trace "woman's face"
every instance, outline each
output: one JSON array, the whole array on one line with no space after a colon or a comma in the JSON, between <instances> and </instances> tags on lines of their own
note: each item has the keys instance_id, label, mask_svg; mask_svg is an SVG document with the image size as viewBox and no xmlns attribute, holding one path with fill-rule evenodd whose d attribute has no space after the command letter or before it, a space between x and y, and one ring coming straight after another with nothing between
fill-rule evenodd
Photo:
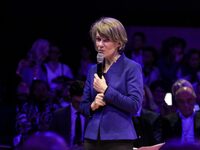
<instances>
[{"instance_id":1,"label":"woman's face","mask_svg":"<svg viewBox=\"0 0 200 150\"><path fill-rule=\"evenodd\" d=\"M96 48L98 52L103 53L105 58L109 58L113 56L114 53L115 55L116 51L118 54L118 50L120 46L120 43L118 42L111 41L111 40L105 37L99 35L99 33L97 33L96 36L96 43L95 41Z\"/></svg>"},{"instance_id":2,"label":"woman's face","mask_svg":"<svg viewBox=\"0 0 200 150\"><path fill-rule=\"evenodd\" d=\"M198 69L200 62L199 55L195 53L194 54L193 53L189 59L189 66L193 68Z\"/></svg>"},{"instance_id":3,"label":"woman's face","mask_svg":"<svg viewBox=\"0 0 200 150\"><path fill-rule=\"evenodd\" d=\"M41 43L38 47L36 51L36 57L41 60L45 60L48 55L49 49L49 44L47 43Z\"/></svg>"}]
</instances>

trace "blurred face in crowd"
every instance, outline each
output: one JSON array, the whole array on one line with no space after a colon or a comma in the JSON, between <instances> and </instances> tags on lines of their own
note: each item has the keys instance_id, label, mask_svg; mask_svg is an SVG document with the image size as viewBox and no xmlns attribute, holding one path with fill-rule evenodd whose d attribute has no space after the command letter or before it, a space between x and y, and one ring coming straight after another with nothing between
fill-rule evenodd
<instances>
[{"instance_id":1,"label":"blurred face in crowd","mask_svg":"<svg viewBox=\"0 0 200 150\"><path fill-rule=\"evenodd\" d=\"M144 47L145 43L145 42L141 36L134 36L133 40L134 48L137 49L142 49Z\"/></svg>"},{"instance_id":2,"label":"blurred face in crowd","mask_svg":"<svg viewBox=\"0 0 200 150\"><path fill-rule=\"evenodd\" d=\"M194 107L196 99L194 96L194 95L187 91L183 91L179 93L175 96L176 104L177 102L177 107L182 114L183 116L188 117L193 114Z\"/></svg>"},{"instance_id":3,"label":"blurred face in crowd","mask_svg":"<svg viewBox=\"0 0 200 150\"><path fill-rule=\"evenodd\" d=\"M41 60L46 60L44 59L48 56L49 46L50 45L42 45L39 51L41 51L37 54L40 56L37 56L41 58Z\"/></svg>"},{"instance_id":4,"label":"blurred face in crowd","mask_svg":"<svg viewBox=\"0 0 200 150\"><path fill-rule=\"evenodd\" d=\"M170 50L172 54L172 55L174 58L175 62L179 62L183 59L184 53L183 48L181 46L177 45L177 46L172 47Z\"/></svg>"},{"instance_id":5,"label":"blurred face in crowd","mask_svg":"<svg viewBox=\"0 0 200 150\"><path fill-rule=\"evenodd\" d=\"M166 94L166 92L163 88L158 86L159 87L156 87L154 91L152 91L154 98L154 99L156 103L156 104L160 105L158 104L163 104L164 103L164 99Z\"/></svg>"},{"instance_id":6,"label":"blurred face in crowd","mask_svg":"<svg viewBox=\"0 0 200 150\"><path fill-rule=\"evenodd\" d=\"M152 52L150 51L144 51L143 54L143 63L146 65L150 65L148 64L152 65L154 61L154 57Z\"/></svg>"},{"instance_id":7,"label":"blurred face in crowd","mask_svg":"<svg viewBox=\"0 0 200 150\"><path fill-rule=\"evenodd\" d=\"M189 63L190 67L197 69L199 68L200 62L200 58L198 54L196 53L194 53L194 55L193 53L189 59Z\"/></svg>"},{"instance_id":8,"label":"blurred face in crowd","mask_svg":"<svg viewBox=\"0 0 200 150\"><path fill-rule=\"evenodd\" d=\"M61 55L61 53L58 47L52 46L49 51L49 56L48 54L49 59L55 61L59 60L59 59Z\"/></svg>"},{"instance_id":9,"label":"blurred face in crowd","mask_svg":"<svg viewBox=\"0 0 200 150\"><path fill-rule=\"evenodd\" d=\"M49 46L50 44L48 40L44 39L38 39L33 43L30 53L31 57L37 61L39 61L37 60L41 61L45 60L48 55L48 53L50 46Z\"/></svg>"},{"instance_id":10,"label":"blurred face in crowd","mask_svg":"<svg viewBox=\"0 0 200 150\"><path fill-rule=\"evenodd\" d=\"M26 102L28 98L29 92L29 86L24 82L22 82L18 85L17 90L17 99L21 102Z\"/></svg>"},{"instance_id":11,"label":"blurred face in crowd","mask_svg":"<svg viewBox=\"0 0 200 150\"><path fill-rule=\"evenodd\" d=\"M49 94L49 90L46 84L42 83L38 83L35 87L34 92L33 92L37 100L44 101L48 98Z\"/></svg>"},{"instance_id":12,"label":"blurred face in crowd","mask_svg":"<svg viewBox=\"0 0 200 150\"><path fill-rule=\"evenodd\" d=\"M79 110L79 106L82 98L82 96L79 96L76 95L72 96L72 104L74 108L78 111Z\"/></svg>"}]
</instances>

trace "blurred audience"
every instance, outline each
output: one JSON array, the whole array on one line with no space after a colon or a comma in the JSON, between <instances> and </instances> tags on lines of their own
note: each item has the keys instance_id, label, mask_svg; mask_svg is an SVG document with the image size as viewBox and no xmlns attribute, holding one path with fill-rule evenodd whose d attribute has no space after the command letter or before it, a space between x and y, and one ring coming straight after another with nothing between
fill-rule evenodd
<instances>
[{"instance_id":1,"label":"blurred audience","mask_svg":"<svg viewBox=\"0 0 200 150\"><path fill-rule=\"evenodd\" d=\"M56 79L58 77L67 77L71 79L75 78L74 77L72 71L72 70L68 65L63 63L60 59L62 55L61 51L59 47L54 45L51 45L49 51L47 59L47 61L44 65L46 69L48 83L50 87L51 91L54 91L56 85L54 84L53 79Z\"/></svg>"},{"instance_id":2,"label":"blurred audience","mask_svg":"<svg viewBox=\"0 0 200 150\"><path fill-rule=\"evenodd\" d=\"M81 55L80 62L78 69L78 72L77 79L85 81L86 79L87 74L89 69L95 62L93 59L92 55L92 51L88 48L85 46L84 45L81 49L81 53L80 51Z\"/></svg>"},{"instance_id":3,"label":"blurred audience","mask_svg":"<svg viewBox=\"0 0 200 150\"><path fill-rule=\"evenodd\" d=\"M187 80L193 84L194 83L200 81L200 51L197 49L196 49L192 48L194 49L189 49L187 53L185 54L184 58L184 62L178 72L178 78L183 78Z\"/></svg>"},{"instance_id":4,"label":"blurred audience","mask_svg":"<svg viewBox=\"0 0 200 150\"><path fill-rule=\"evenodd\" d=\"M24 142L31 134L36 132L39 131L47 131L49 127L49 124L51 120L53 112L58 108L57 105L52 102L52 98L49 92L49 88L48 83L42 80L34 80L31 85L30 90L30 95L28 101L24 104L19 112L17 112L16 119L16 130L17 134L14 139L14 145L17 146Z\"/></svg>"},{"instance_id":5,"label":"blurred audience","mask_svg":"<svg viewBox=\"0 0 200 150\"><path fill-rule=\"evenodd\" d=\"M145 108L144 105L146 105L146 101L148 101L151 96L150 94L151 94L147 86L144 86L144 97L143 106L139 112L138 112L137 116L133 116L133 120L134 126L136 130L137 136L138 137L135 141L134 139L134 147L149 146L151 146L162 142L161 122L161 118L160 115L152 111Z\"/></svg>"},{"instance_id":6,"label":"blurred audience","mask_svg":"<svg viewBox=\"0 0 200 150\"><path fill-rule=\"evenodd\" d=\"M16 149L17 150L70 150L66 142L62 137L57 134L53 132L45 131L47 132L38 132L33 134L24 142L22 146Z\"/></svg>"},{"instance_id":7,"label":"blurred audience","mask_svg":"<svg viewBox=\"0 0 200 150\"><path fill-rule=\"evenodd\" d=\"M80 56L80 63L77 68L72 68L63 62L61 49L56 45L51 44L50 41L44 38L37 38L32 44L30 50L27 52L26 57L20 60L16 69L17 84L13 95L12 91L8 91L9 97L4 95L7 91L1 81L0 94L1 120L4 120L0 125L0 146L6 146L11 149L13 145L18 150L25 150L46 149L53 150L55 145L59 146L55 149L66 150L83 150L82 144L83 140L83 136L81 136L81 140L74 144L76 125L76 118L77 114L81 114L79 111L79 104L81 100L83 89L83 85L89 69L95 62L93 54L89 47L85 45L81 47ZM132 43L130 43L131 48L125 51L126 55L142 65L144 88L144 98L142 107L133 118L133 122L136 129L138 139L134 141L134 146L140 150L150 149L151 150L195 149L200 147L197 142L200 137L200 55L200 51L196 48L188 49L187 54L185 51L187 43L183 38L174 36L164 39L161 45L160 54L154 46L147 46L146 34L142 32L135 32L132 36ZM165 98L166 94L172 91L172 106L167 105ZM14 99L13 104L2 103L8 99ZM87 119L81 115L81 121L87 124ZM80 133L84 132L85 126L82 124ZM57 133L47 132L50 130ZM176 142L172 141L174 138Z\"/></svg>"},{"instance_id":8,"label":"blurred audience","mask_svg":"<svg viewBox=\"0 0 200 150\"><path fill-rule=\"evenodd\" d=\"M70 105L64 108L60 109L55 112L54 112L52 121L51 121L49 130L53 131L57 133L63 137L67 142L72 149L83 149L83 138L86 120L84 119L86 119L81 113L79 109L79 107L81 100L83 92L84 84L84 82L80 80L75 80L71 85L69 91L70 91L71 103ZM77 125L78 123L76 119L80 119L79 121L80 125L79 123L80 128L79 129Z\"/></svg>"},{"instance_id":9,"label":"blurred audience","mask_svg":"<svg viewBox=\"0 0 200 150\"><path fill-rule=\"evenodd\" d=\"M190 82L184 79L179 79L173 84L172 88L172 92L174 100L174 103L177 108L177 112L175 113L170 114L164 117L163 118L162 129L163 127L163 139L166 141L174 139L178 139L183 142L194 142L200 138L200 112L198 111L194 111L194 106L196 102L196 95L192 85Z\"/></svg>"},{"instance_id":10,"label":"blurred audience","mask_svg":"<svg viewBox=\"0 0 200 150\"><path fill-rule=\"evenodd\" d=\"M167 85L169 89L173 83L177 80L178 73L177 73L179 69L180 69L183 62L183 58L185 53L185 49L187 44L185 40L182 38L174 36L173 36L164 40L161 44L162 45L161 47L160 56L158 62L158 66L161 74L161 78L166 81L167 81L166 84Z\"/></svg>"},{"instance_id":11,"label":"blurred audience","mask_svg":"<svg viewBox=\"0 0 200 150\"><path fill-rule=\"evenodd\" d=\"M142 57L143 50L146 45L146 37L145 33L141 32L136 32L132 35L131 40L132 38L131 49L127 50L126 53L127 57L131 58L132 59L137 62L143 66Z\"/></svg>"},{"instance_id":12,"label":"blurred audience","mask_svg":"<svg viewBox=\"0 0 200 150\"><path fill-rule=\"evenodd\" d=\"M32 45L31 49L28 52L26 58L21 59L18 64L17 71L16 69L16 74L20 77L22 81L26 83L30 86L33 80L39 79L42 80L47 81L46 70L44 66L44 62L46 59L48 55L50 44L50 43L47 39L37 38Z\"/></svg>"},{"instance_id":13,"label":"blurred audience","mask_svg":"<svg viewBox=\"0 0 200 150\"><path fill-rule=\"evenodd\" d=\"M168 89L166 85L167 83L163 80L155 80L155 81L151 83L150 88L151 91L153 96L153 100L155 103L155 107L151 110L161 115L162 116L163 116L176 111L176 108L173 106L169 106L165 101L165 97L168 91Z\"/></svg>"},{"instance_id":14,"label":"blurred audience","mask_svg":"<svg viewBox=\"0 0 200 150\"><path fill-rule=\"evenodd\" d=\"M160 72L157 66L157 58L158 56L157 51L154 47L150 46L152 47L148 46L150 47L145 47L143 50L143 55L142 53L143 60L142 58L143 62L143 67L142 65L143 72L143 76L144 84L148 85L149 86L153 81L161 79L160 74Z\"/></svg>"}]
</instances>

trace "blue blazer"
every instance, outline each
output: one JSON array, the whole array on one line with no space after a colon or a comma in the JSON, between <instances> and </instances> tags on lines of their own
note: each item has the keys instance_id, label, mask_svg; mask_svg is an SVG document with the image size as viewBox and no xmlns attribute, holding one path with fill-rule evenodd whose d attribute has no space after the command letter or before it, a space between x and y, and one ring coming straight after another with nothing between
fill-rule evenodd
<instances>
[{"instance_id":1,"label":"blue blazer","mask_svg":"<svg viewBox=\"0 0 200 150\"><path fill-rule=\"evenodd\" d=\"M97 72L97 65L92 66L89 71L87 77L84 88L83 99L80 105L81 110L85 115L89 116L89 121L86 128L85 134L85 138L94 140L98 140L98 131L100 136L100 140L132 140L137 138L135 130L133 125L132 118L133 115L136 114L140 107L142 107L143 93L143 85L142 70L140 65L134 61L127 58L123 53L120 58L114 63L112 65L104 76L106 80L108 87L105 93L104 100L107 105L93 112L91 110L90 105L94 100L97 93L93 87L94 74Z\"/></svg>"}]
</instances>

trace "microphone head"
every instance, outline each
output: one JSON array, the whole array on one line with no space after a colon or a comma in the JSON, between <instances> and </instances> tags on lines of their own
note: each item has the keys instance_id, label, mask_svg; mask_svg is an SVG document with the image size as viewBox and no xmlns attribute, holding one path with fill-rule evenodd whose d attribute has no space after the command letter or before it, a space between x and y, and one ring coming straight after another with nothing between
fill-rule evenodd
<instances>
[{"instance_id":1,"label":"microphone head","mask_svg":"<svg viewBox=\"0 0 200 150\"><path fill-rule=\"evenodd\" d=\"M97 62L99 63L103 63L104 57L103 53L98 53L97 56Z\"/></svg>"}]
</instances>

